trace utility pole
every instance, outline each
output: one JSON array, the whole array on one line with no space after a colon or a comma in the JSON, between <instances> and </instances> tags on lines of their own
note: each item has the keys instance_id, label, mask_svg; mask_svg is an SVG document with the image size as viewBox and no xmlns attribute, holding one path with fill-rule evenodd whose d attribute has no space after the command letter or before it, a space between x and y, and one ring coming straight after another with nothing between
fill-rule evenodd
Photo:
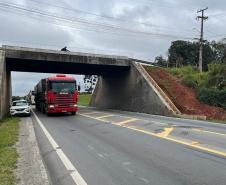
<instances>
[{"instance_id":1,"label":"utility pole","mask_svg":"<svg viewBox=\"0 0 226 185\"><path fill-rule=\"evenodd\" d=\"M208 16L204 16L204 11L208 9L208 7L205 8L197 11L197 13L200 13L201 11L201 16L197 16L198 21L200 18L201 20L201 27L200 38L199 45L200 43L199 54L199 71L201 72L203 71L202 67L203 69L203 42L204 44L203 35L204 30L203 32L204 19L205 20L209 19L208 18Z\"/></svg>"}]
</instances>

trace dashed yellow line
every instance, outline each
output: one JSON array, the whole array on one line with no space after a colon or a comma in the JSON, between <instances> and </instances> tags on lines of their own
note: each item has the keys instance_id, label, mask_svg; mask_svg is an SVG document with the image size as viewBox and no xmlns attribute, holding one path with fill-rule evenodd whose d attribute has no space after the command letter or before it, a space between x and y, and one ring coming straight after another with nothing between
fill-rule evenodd
<instances>
[{"instance_id":1,"label":"dashed yellow line","mask_svg":"<svg viewBox=\"0 0 226 185\"><path fill-rule=\"evenodd\" d=\"M172 127L170 128L164 128L164 131L160 133L156 134L162 137L166 137L172 132L174 128Z\"/></svg>"},{"instance_id":2,"label":"dashed yellow line","mask_svg":"<svg viewBox=\"0 0 226 185\"><path fill-rule=\"evenodd\" d=\"M124 124L128 123L133 121L140 120L136 118L132 118L127 120L119 122L113 122L113 124L119 126L123 127L149 135L153 136L170 141L187 146L189 147L194 148L207 152L222 156L226 157L226 153L221 151L216 150L201 146L199 144L197 141L187 142L176 139L167 136L173 131L170 129L174 129L172 128L166 128L164 132L159 134L154 133L149 131L140 129L134 126L128 126ZM100 119L84 114L79 114L81 115L90 118L98 120L102 122L107 122L104 120ZM208 132L210 131L205 131ZM218 134L220 134L219 132Z\"/></svg>"},{"instance_id":3,"label":"dashed yellow line","mask_svg":"<svg viewBox=\"0 0 226 185\"><path fill-rule=\"evenodd\" d=\"M97 117L97 119L101 119L110 117L114 116L114 114L110 114L108 115Z\"/></svg>"},{"instance_id":4,"label":"dashed yellow line","mask_svg":"<svg viewBox=\"0 0 226 185\"><path fill-rule=\"evenodd\" d=\"M132 119L128 119L124 121L118 122L113 122L113 124L121 126L127 123L139 120L140 119L134 118L130 118Z\"/></svg>"}]
</instances>

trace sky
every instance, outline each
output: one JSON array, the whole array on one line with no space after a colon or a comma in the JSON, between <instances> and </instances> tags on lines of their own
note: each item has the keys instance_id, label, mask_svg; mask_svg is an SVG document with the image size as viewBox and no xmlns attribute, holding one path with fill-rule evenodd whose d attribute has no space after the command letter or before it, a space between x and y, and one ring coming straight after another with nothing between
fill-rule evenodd
<instances>
[{"instance_id":1,"label":"sky","mask_svg":"<svg viewBox=\"0 0 226 185\"><path fill-rule=\"evenodd\" d=\"M0 20L1 24L0 33L0 45L11 45L50 49L58 49L67 46L69 50L74 51L93 53L120 55L152 62L156 56L160 55L167 56L167 51L172 41L179 40L192 40L199 37L200 33L200 22L195 18L199 15L196 10L207 7L209 8L205 13L209 18L204 24L204 38L210 41L214 39L218 41L226 37L226 23L225 25L226 14L225 10L226 4L226 0L138 0L85 0L47 0L0 0ZM12 89L13 95L24 95L28 93L40 79L53 74L47 74L12 72ZM83 88L83 76L75 76Z\"/></svg>"}]
</instances>

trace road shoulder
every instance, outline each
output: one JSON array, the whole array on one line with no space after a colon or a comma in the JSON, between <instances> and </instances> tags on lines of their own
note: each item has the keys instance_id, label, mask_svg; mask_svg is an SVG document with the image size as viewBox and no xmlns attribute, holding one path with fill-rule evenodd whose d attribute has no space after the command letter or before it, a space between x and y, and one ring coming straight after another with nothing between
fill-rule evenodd
<instances>
[{"instance_id":1,"label":"road shoulder","mask_svg":"<svg viewBox=\"0 0 226 185\"><path fill-rule=\"evenodd\" d=\"M18 141L16 144L16 147L18 155L17 167L14 172L16 180L16 184L21 185L29 184L44 185L49 185L48 175L41 157L34 130L33 122L32 122L31 118L22 118L20 124L19 136Z\"/></svg>"}]
</instances>

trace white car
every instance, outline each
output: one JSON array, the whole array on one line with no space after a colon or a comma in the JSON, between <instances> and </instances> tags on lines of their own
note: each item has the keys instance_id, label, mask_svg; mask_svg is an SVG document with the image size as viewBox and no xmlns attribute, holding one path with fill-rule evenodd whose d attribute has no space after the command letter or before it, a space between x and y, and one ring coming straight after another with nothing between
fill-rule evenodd
<instances>
[{"instance_id":1,"label":"white car","mask_svg":"<svg viewBox=\"0 0 226 185\"><path fill-rule=\"evenodd\" d=\"M10 113L12 116L17 115L25 115L30 116L31 112L29 104L26 100L16 100L18 101L13 101L12 106L10 108Z\"/></svg>"}]
</instances>

